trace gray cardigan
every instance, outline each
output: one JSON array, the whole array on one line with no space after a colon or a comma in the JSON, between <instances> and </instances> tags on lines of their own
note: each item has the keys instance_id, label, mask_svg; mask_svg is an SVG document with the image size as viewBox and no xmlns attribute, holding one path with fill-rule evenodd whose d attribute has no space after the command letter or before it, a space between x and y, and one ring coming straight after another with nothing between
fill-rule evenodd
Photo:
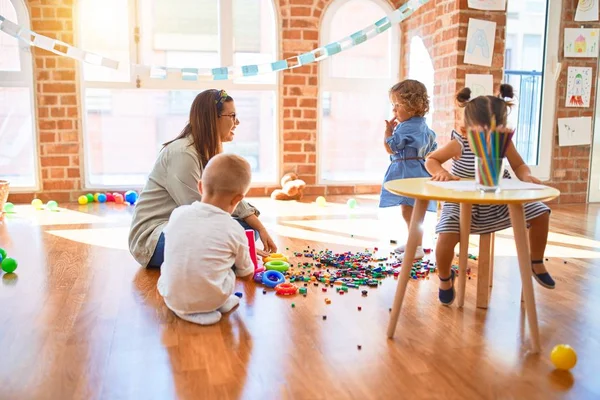
<instances>
[{"instance_id":1,"label":"gray cardigan","mask_svg":"<svg viewBox=\"0 0 600 400\"><path fill-rule=\"evenodd\" d=\"M183 138L175 141L162 149L148 178L147 182L140 195L134 210L129 236L129 246L131 254L142 266L146 266L152 257L161 233L174 209L182 205L189 205L202 199L198 191L198 183L201 178L203 168L200 164L196 151L192 144L191 138ZM254 214L258 216L259 212L249 203L242 201L233 212L233 216L242 219Z\"/></svg>"}]
</instances>

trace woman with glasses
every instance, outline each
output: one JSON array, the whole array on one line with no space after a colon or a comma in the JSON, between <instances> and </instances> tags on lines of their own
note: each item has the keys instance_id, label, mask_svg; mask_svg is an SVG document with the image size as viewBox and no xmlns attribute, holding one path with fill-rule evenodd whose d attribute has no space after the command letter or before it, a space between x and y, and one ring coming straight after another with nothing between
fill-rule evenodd
<instances>
[{"instance_id":1,"label":"woman with glasses","mask_svg":"<svg viewBox=\"0 0 600 400\"><path fill-rule=\"evenodd\" d=\"M212 157L222 152L222 143L232 141L239 121L236 117L234 100L223 90L205 90L197 95L191 106L189 121L180 134L174 139L164 144L135 207L129 238L130 253L142 266L158 268L163 264L165 236L162 231L174 209L181 205L191 204L202 199L197 187L204 167ZM260 238L264 246L264 250L256 250L259 255L264 256L277 251L276 245L258 218L260 212L250 204L242 199L232 215L245 229L253 229Z\"/></svg>"}]
</instances>

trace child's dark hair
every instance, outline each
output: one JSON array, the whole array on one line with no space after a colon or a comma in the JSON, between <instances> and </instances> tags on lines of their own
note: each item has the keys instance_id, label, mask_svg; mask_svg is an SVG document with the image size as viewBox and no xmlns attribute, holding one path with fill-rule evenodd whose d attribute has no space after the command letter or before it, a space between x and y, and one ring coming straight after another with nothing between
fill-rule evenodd
<instances>
[{"instance_id":1,"label":"child's dark hair","mask_svg":"<svg viewBox=\"0 0 600 400\"><path fill-rule=\"evenodd\" d=\"M507 121L508 111L512 103L506 99L511 99L515 96L511 84L501 84L498 96L481 96L471 99L471 89L466 87L459 91L456 96L456 100L459 106L465 108L464 115L464 122L467 127L490 127L493 118L497 125L506 125Z\"/></svg>"},{"instance_id":2,"label":"child's dark hair","mask_svg":"<svg viewBox=\"0 0 600 400\"><path fill-rule=\"evenodd\" d=\"M394 85L389 92L390 95L395 95L400 103L406 111L414 116L422 117L429 112L429 97L427 93L427 90L424 84L416 80L407 79Z\"/></svg>"}]
</instances>

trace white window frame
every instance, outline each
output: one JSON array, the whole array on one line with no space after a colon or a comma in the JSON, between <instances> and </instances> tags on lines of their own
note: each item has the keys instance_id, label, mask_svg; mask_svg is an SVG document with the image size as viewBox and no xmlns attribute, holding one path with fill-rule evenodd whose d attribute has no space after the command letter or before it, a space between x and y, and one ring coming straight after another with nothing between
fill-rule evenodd
<instances>
[{"instance_id":1,"label":"white window frame","mask_svg":"<svg viewBox=\"0 0 600 400\"><path fill-rule=\"evenodd\" d=\"M35 184L32 186L10 186L10 193L25 193L40 190L40 172L39 149L38 119L37 115L36 98L33 70L33 60L30 45L24 41L18 40L20 63L20 71L0 71L0 87L28 87L30 92L30 105L33 134L34 158L34 178ZM30 18L28 10L24 0L10 0L17 14L17 21L12 21L24 28L30 30Z\"/></svg>"},{"instance_id":2,"label":"white window frame","mask_svg":"<svg viewBox=\"0 0 600 400\"><path fill-rule=\"evenodd\" d=\"M237 80L206 81L200 80L196 81L155 79L139 77L139 89L137 83L138 77L133 67L130 71L130 82L85 81L83 74L83 65L80 69L81 96L79 96L79 105L82 111L82 136L85 141L85 131L87 124L87 113L84 107L84 90L90 88L156 90L193 90L200 91L214 88L223 89L227 91L272 91L274 95L274 148L280 152L279 137L279 129L281 125L279 93L280 83L280 74L276 74L274 83L244 83ZM219 56L220 64L211 67L232 66L234 54L233 44L234 40L233 17L233 0L218 0L219 38ZM136 28L140 27L138 19L138 2L143 0L122 0L128 2L129 12L129 19L130 63L142 64L140 54L141 50L135 40ZM83 143L84 154L83 161L84 190L103 189L131 189L131 185L101 185L89 183L90 160L87 145ZM274 28L273 35L274 43L275 61L279 59L281 53L280 36L277 29L280 25L278 9L274 1L270 0L274 21ZM277 183L281 168L281 155L276 157L274 181L253 181L250 187L260 187ZM81 33L81 18L77 18L76 31ZM79 39L82 34L76 35ZM79 15L79 9L75 15ZM125 62L128 60L119 60Z\"/></svg>"},{"instance_id":3,"label":"white window frame","mask_svg":"<svg viewBox=\"0 0 600 400\"><path fill-rule=\"evenodd\" d=\"M599 79L596 77L597 81L595 86L596 90L595 96L596 100L592 121L592 145L590 155L589 177L588 184L588 202L593 203L600 202L600 115L599 117L600 109L600 89L598 86ZM600 58L598 61L597 68L600 67Z\"/></svg>"},{"instance_id":4,"label":"white window frame","mask_svg":"<svg viewBox=\"0 0 600 400\"><path fill-rule=\"evenodd\" d=\"M560 26L562 10L562 0L549 0L547 5L546 34L546 42L544 51L545 57L544 61L543 84L541 95L541 110L538 157L538 165L529 165L533 175L544 181L549 181L551 178L551 167L553 159L553 138L556 127L556 98L557 80L559 76L561 67L558 62L560 37L561 31L556 27Z\"/></svg>"},{"instance_id":5,"label":"white window frame","mask_svg":"<svg viewBox=\"0 0 600 400\"><path fill-rule=\"evenodd\" d=\"M392 77L383 79L369 78L337 78L328 76L331 65L330 58L325 59L319 63L318 78L319 83L317 105L317 144L316 148L317 170L317 184L326 185L334 185L379 184L380 180L376 181L356 180L330 180L324 179L322 174L323 158L327 156L327 151L322 148L322 92L341 90L350 87L362 89L373 89L374 86L379 88L384 97L391 86L390 80L398 81L400 76L400 45L401 29L399 24L392 24L390 29L391 33L390 48ZM334 0L326 9L319 30L320 46L324 46L334 41L344 39L341 37L330 37L330 26L335 15L341 7L352 0ZM395 10L386 0L369 0L382 8L387 15Z\"/></svg>"}]
</instances>

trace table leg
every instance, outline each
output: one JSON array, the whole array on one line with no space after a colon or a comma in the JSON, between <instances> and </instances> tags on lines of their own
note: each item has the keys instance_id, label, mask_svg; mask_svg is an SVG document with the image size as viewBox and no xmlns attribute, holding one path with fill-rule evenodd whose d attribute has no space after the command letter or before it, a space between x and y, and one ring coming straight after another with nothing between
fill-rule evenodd
<instances>
[{"instance_id":1,"label":"table leg","mask_svg":"<svg viewBox=\"0 0 600 400\"><path fill-rule=\"evenodd\" d=\"M466 287L468 260L468 251L471 220L472 205L467 203L460 203L460 240L459 263L458 292L458 307L464 307L464 302Z\"/></svg>"},{"instance_id":2,"label":"table leg","mask_svg":"<svg viewBox=\"0 0 600 400\"><path fill-rule=\"evenodd\" d=\"M522 284L522 294L525 304L525 310L530 329L533 353L540 353L540 344L537 314L533 287L529 243L527 233L524 210L522 204L509 204L510 215L517 251L520 271Z\"/></svg>"},{"instance_id":3,"label":"table leg","mask_svg":"<svg viewBox=\"0 0 600 400\"><path fill-rule=\"evenodd\" d=\"M477 289L476 304L477 308L487 309L489 301L490 282L491 264L491 248L492 234L485 234L480 235L478 264L477 275Z\"/></svg>"},{"instance_id":4,"label":"table leg","mask_svg":"<svg viewBox=\"0 0 600 400\"><path fill-rule=\"evenodd\" d=\"M410 278L410 273L413 263L418 241L422 238L423 234L422 229L422 225L429 201L427 200L416 200L412 213L410 224L408 237L397 287L387 332L388 338L393 338L397 324L403 300L408 282Z\"/></svg>"},{"instance_id":5,"label":"table leg","mask_svg":"<svg viewBox=\"0 0 600 400\"><path fill-rule=\"evenodd\" d=\"M493 285L494 262L495 252L495 233L491 233L491 243L490 248L491 246L490 253L490 263L489 272L490 270L489 277L489 287L491 288Z\"/></svg>"}]
</instances>

